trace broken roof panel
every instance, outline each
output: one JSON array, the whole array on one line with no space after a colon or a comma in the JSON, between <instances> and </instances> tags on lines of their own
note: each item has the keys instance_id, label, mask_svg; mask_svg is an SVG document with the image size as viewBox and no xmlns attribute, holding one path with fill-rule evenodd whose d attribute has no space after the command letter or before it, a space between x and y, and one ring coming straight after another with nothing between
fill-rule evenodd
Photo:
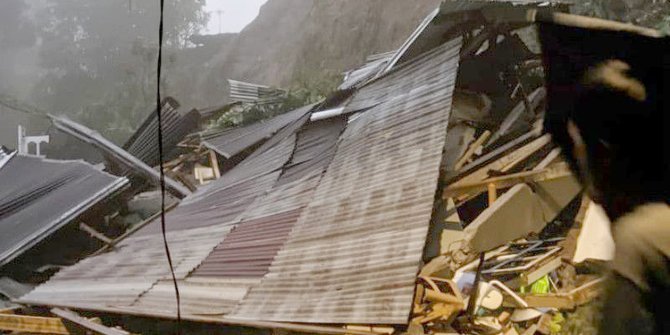
<instances>
[{"instance_id":1,"label":"broken roof panel","mask_svg":"<svg viewBox=\"0 0 670 335\"><path fill-rule=\"evenodd\" d=\"M161 105L161 109L163 137L163 145L165 156L162 160L167 161L175 158L178 152L177 148L177 144L189 134L197 130L199 126L200 118L197 110L188 110L180 106L175 99L169 97L164 99ZM146 118L140 126L126 142L123 146L124 150L141 160L149 166L157 166L160 162L158 154L158 123L156 111L154 109Z\"/></svg>"},{"instance_id":2,"label":"broken roof panel","mask_svg":"<svg viewBox=\"0 0 670 335\"><path fill-rule=\"evenodd\" d=\"M73 266L65 268L56 274L51 279L22 298L23 301L46 302L56 305L71 307L121 308L130 306L144 293L161 280L170 278L169 268L166 261L162 236L158 233L146 236L133 236L123 241L109 252L85 259ZM175 269L177 279L184 279L222 239L231 227L208 227L176 232L168 232L167 237Z\"/></svg>"},{"instance_id":3,"label":"broken roof panel","mask_svg":"<svg viewBox=\"0 0 670 335\"><path fill-rule=\"evenodd\" d=\"M82 161L56 161L33 156L14 155L10 156L4 167L0 171L0 230L0 264L5 264L13 259L83 213L90 208L128 184L128 180L107 174Z\"/></svg>"},{"instance_id":4,"label":"broken roof panel","mask_svg":"<svg viewBox=\"0 0 670 335\"><path fill-rule=\"evenodd\" d=\"M109 157L113 158L115 162L133 170L135 173L143 176L155 184L159 184L160 176L159 172L155 170L136 157L116 145L102 136L97 132L82 125L66 118L49 115L52 122L56 128L80 140L90 144L102 151ZM165 176L165 183L168 191L178 197L182 198L191 193L185 186Z\"/></svg>"},{"instance_id":5,"label":"broken roof panel","mask_svg":"<svg viewBox=\"0 0 670 335\"><path fill-rule=\"evenodd\" d=\"M226 158L230 158L264 140L269 138L282 128L291 123L299 119L311 110L314 105L309 105L297 109L274 117L270 119L254 123L250 125L202 135L202 144L207 147L215 151Z\"/></svg>"},{"instance_id":6,"label":"broken roof panel","mask_svg":"<svg viewBox=\"0 0 670 335\"><path fill-rule=\"evenodd\" d=\"M265 274L275 255L284 242L302 210L306 206L319 182L324 170L333 157L337 141L346 121L342 117L308 123L297 134L298 140L290 162L284 166L282 175L269 193L257 199L244 214L244 219L201 265L194 273L194 277L204 276L229 278L242 277L261 277Z\"/></svg>"},{"instance_id":7,"label":"broken roof panel","mask_svg":"<svg viewBox=\"0 0 670 335\"><path fill-rule=\"evenodd\" d=\"M377 75L388 63L396 53L396 51L386 52L387 53L374 54L367 57L366 63L359 67L346 72L342 84L337 88L341 90L349 89L365 83Z\"/></svg>"},{"instance_id":8,"label":"broken roof panel","mask_svg":"<svg viewBox=\"0 0 670 335\"><path fill-rule=\"evenodd\" d=\"M272 103L277 102L282 99L286 92L280 89L267 86L240 81L228 79L229 87L229 102L256 103Z\"/></svg>"},{"instance_id":9,"label":"broken roof panel","mask_svg":"<svg viewBox=\"0 0 670 335\"><path fill-rule=\"evenodd\" d=\"M312 199L302 214L260 285L253 287L231 316L235 318L292 322L402 324L407 322L412 302L416 274L419 266L433 206L457 69L461 42L459 38L434 50L417 61L421 66L414 69L427 79L406 86L388 82L374 90L361 89L358 95L380 96L378 89L383 86L394 92L384 92L385 99L350 123L343 135L335 155ZM389 76L378 81L403 81L403 77Z\"/></svg>"}]
</instances>

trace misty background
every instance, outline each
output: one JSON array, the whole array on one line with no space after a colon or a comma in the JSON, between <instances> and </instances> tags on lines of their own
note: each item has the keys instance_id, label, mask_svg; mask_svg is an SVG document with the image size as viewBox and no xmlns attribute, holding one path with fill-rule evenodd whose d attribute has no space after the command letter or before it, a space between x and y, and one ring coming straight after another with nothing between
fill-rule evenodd
<instances>
[{"instance_id":1,"label":"misty background","mask_svg":"<svg viewBox=\"0 0 670 335\"><path fill-rule=\"evenodd\" d=\"M228 78L289 89L304 88L326 94L338 85L343 71L362 63L367 55L392 50L398 47L424 17L442 1L438 0L337 0L166 0L162 95L174 97L187 108L205 108L226 103ZM154 107L157 46L158 1L115 0L1 0L0 6L0 144L13 148L16 144L16 125L27 126L29 136L49 132L49 125L42 118L12 111L16 107L56 114L63 114L96 130L117 143L123 143ZM577 13L631 22L668 31L670 25L668 5L664 0L588 0L577 2L575 9Z\"/></svg>"}]
</instances>

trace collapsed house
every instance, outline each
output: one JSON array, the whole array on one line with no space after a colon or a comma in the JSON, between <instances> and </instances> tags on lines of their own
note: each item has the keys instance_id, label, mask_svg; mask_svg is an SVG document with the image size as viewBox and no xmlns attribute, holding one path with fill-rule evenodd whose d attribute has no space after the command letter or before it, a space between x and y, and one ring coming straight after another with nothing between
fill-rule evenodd
<instances>
[{"instance_id":1,"label":"collapsed house","mask_svg":"<svg viewBox=\"0 0 670 335\"><path fill-rule=\"evenodd\" d=\"M550 229L562 229L561 222L577 222L602 232L602 219L586 213L594 207L580 197L580 188L546 134L542 135L540 124L545 97L537 55L527 46L529 14L535 10L558 11L567 9L563 3L534 1L446 1L426 18L398 51L372 56L362 67L349 71L335 96L321 104L307 106L257 124L224 132L203 140L203 145L228 159L248 150L243 160L217 178L188 195L166 215L167 233L181 296L181 316L187 320L326 333L371 334L406 329L410 332L466 332L473 329L512 334L518 329L547 328L547 314L537 308L573 308L594 296L600 279L556 275L573 261L608 257L606 253L591 250L578 240L572 249ZM175 318L177 306L170 272L165 261L159 220L149 220L113 247L63 270L18 300L22 303L148 317ZM541 281L549 288L524 290ZM477 318L469 308L484 314ZM468 320L456 320L465 313Z\"/></svg>"},{"instance_id":2,"label":"collapsed house","mask_svg":"<svg viewBox=\"0 0 670 335\"><path fill-rule=\"evenodd\" d=\"M89 223L88 219L104 213L104 207L127 187L129 182L126 178L110 175L83 161L62 161L27 155L2 150L0 154L0 182L2 186L0 193L0 263L4 274L26 279L25 271L38 271L39 267L51 264L73 264L77 259L81 246L76 245L76 236L67 229L79 230L79 225ZM53 253L49 248L62 243L58 253ZM64 241L65 235L69 235L69 241Z\"/></svg>"}]
</instances>

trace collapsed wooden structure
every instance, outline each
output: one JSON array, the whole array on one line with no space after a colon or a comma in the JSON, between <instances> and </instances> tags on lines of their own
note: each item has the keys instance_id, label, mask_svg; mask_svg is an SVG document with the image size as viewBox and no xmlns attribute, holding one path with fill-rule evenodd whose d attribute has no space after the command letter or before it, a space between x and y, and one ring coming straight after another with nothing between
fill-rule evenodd
<instances>
[{"instance_id":1,"label":"collapsed wooden structure","mask_svg":"<svg viewBox=\"0 0 670 335\"><path fill-rule=\"evenodd\" d=\"M234 139L220 143L205 140L218 176L186 197L167 214L167 232L181 295L181 315L188 320L322 333L361 334L391 333L400 330L416 333L491 331L504 334L546 326L548 314L536 308L573 308L596 295L601 281L592 276L558 275L573 268L575 248L565 246L579 235L550 231L561 222L585 222L586 207L592 206L580 196L581 189L540 125L545 97L537 54L532 50L532 13L565 10L563 2L447 1L429 15L397 51L371 57L366 65L348 72L340 92L322 104L302 108L253 127L262 137L234 130L223 134ZM23 304L161 318L175 318L176 304L169 271L165 263L158 220L150 221L99 253L61 271L17 301ZM232 169L219 172L215 153L227 159L248 148L251 152ZM590 259L589 251L583 251L579 259Z\"/></svg>"}]
</instances>

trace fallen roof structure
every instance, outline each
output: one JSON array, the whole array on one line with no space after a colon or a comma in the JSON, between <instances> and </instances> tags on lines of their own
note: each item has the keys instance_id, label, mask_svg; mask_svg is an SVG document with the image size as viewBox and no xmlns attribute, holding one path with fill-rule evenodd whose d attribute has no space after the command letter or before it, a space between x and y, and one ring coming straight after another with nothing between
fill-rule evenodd
<instances>
[{"instance_id":1,"label":"fallen roof structure","mask_svg":"<svg viewBox=\"0 0 670 335\"><path fill-rule=\"evenodd\" d=\"M558 154L531 122L514 121L542 117L533 110L515 108L528 95L511 93L521 82L516 76L504 77L499 74L535 56L505 28L489 36L488 27L496 25L480 15L465 15L463 28L432 36L421 46L414 44L426 38L424 30L440 31L439 23L432 21L447 15L439 9L429 17L403 50L393 54L397 62L381 73L391 54L372 58L379 63L349 79L346 97L327 107L307 107L291 112L291 120L282 120L282 127L268 120L258 134L239 133L240 142L251 143L275 133L237 166L187 197L166 216L168 235L180 287L182 316L190 320L330 333L371 333L340 327L347 324L406 325L413 315L429 321L436 320L415 308L423 291L417 289L417 276L424 262L435 258L430 241L438 233L449 234L442 221L459 215L446 215L455 205L465 218L455 225L470 223L467 231L459 226L457 244L463 246L463 260L446 250L453 263L468 263L476 252L499 246L500 240L487 236L504 217L496 213L515 211L519 200L531 199L532 206L521 205L528 214L509 234L500 236L502 243L536 232L554 219L579 190L572 177L557 168ZM117 248L82 261L61 271L21 299L22 303L56 306L133 315L175 318L176 302L167 266L157 261L162 255L159 221L154 221L117 244ZM464 61L480 67L500 57L488 84L503 93L493 96L470 89L480 84L461 68ZM492 190L489 211L477 208L481 196ZM495 142L486 141L504 122L503 131ZM545 96L531 86L538 107ZM493 121L486 120L494 110L503 116ZM482 52L476 52L490 39L492 45ZM231 155L237 150L221 149L220 154ZM247 146L224 140L221 145ZM524 185L539 182L537 189ZM467 220L468 210L477 214ZM479 183L487 182L485 190Z\"/></svg>"},{"instance_id":2,"label":"fallen roof structure","mask_svg":"<svg viewBox=\"0 0 670 335\"><path fill-rule=\"evenodd\" d=\"M64 117L60 117L48 115L53 124L57 129L93 146L99 150L115 163L119 164L130 171L129 173L136 174L142 176L156 185L158 185L160 178L160 173L142 161L103 137L97 132L71 120ZM177 182L167 177L166 176L165 181L167 190L178 198L182 198L191 193L189 189Z\"/></svg>"},{"instance_id":3,"label":"fallen roof structure","mask_svg":"<svg viewBox=\"0 0 670 335\"><path fill-rule=\"evenodd\" d=\"M215 132L201 133L201 143L206 147L213 150L227 159L229 159L238 154L269 138L282 128L300 118L312 109L316 105L313 104L276 116L272 118L254 123L247 126L238 127Z\"/></svg>"},{"instance_id":4,"label":"fallen roof structure","mask_svg":"<svg viewBox=\"0 0 670 335\"><path fill-rule=\"evenodd\" d=\"M195 131L199 128L200 120L200 113L196 110L183 108L174 98L168 97L162 101L160 109L162 118L164 161L168 161L175 158L178 153L177 144L183 140L187 135ZM132 155L138 158L149 166L156 166L160 163L157 149L158 145L158 125L156 112L153 110L126 142L122 148Z\"/></svg>"},{"instance_id":5,"label":"fallen roof structure","mask_svg":"<svg viewBox=\"0 0 670 335\"><path fill-rule=\"evenodd\" d=\"M71 222L93 206L127 186L129 180L105 173L82 161L56 161L33 156L11 155L6 163L0 169L0 182L3 186L0 191L0 265L6 264L65 225Z\"/></svg>"},{"instance_id":6,"label":"fallen roof structure","mask_svg":"<svg viewBox=\"0 0 670 335\"><path fill-rule=\"evenodd\" d=\"M241 102L242 103L267 104L278 102L285 96L286 92L284 90L263 85L255 84L236 80L228 79L229 89L229 103Z\"/></svg>"}]
</instances>

